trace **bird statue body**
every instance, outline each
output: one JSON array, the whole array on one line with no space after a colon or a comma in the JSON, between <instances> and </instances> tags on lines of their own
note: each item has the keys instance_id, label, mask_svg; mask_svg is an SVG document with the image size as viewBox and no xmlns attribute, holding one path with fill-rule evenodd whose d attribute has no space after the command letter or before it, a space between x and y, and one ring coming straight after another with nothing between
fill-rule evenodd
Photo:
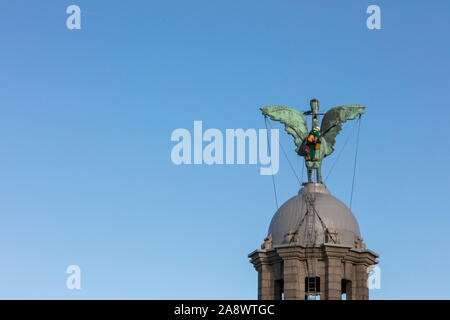
<instances>
[{"instance_id":1,"label":"bird statue body","mask_svg":"<svg viewBox=\"0 0 450 320\"><path fill-rule=\"evenodd\" d=\"M313 170L316 170L316 179L318 183L322 183L321 168L322 160L333 152L336 137L342 129L342 124L348 120L353 120L364 113L365 107L360 105L344 105L333 108L327 111L324 115L319 128L319 101L313 98L310 102L311 111L302 113L295 109L285 106L272 105L261 108L263 115L274 121L278 121L284 124L287 133L293 136L297 154L305 158L305 163L308 170L308 182L313 182L312 177ZM308 131L305 115L312 115L312 130Z\"/></svg>"}]
</instances>

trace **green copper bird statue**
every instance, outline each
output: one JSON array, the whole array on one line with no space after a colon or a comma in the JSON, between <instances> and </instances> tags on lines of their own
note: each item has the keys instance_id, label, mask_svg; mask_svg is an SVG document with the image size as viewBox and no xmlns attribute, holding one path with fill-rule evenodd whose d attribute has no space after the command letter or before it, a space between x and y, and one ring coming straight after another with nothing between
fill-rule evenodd
<instances>
[{"instance_id":1,"label":"green copper bird statue","mask_svg":"<svg viewBox=\"0 0 450 320\"><path fill-rule=\"evenodd\" d=\"M353 120L361 116L364 112L365 107L360 105L344 105L333 108L329 110L324 114L319 114L319 101L313 98L310 102L311 111L302 113L295 109L285 106L281 106L273 105L260 108L264 117L270 117L271 120L283 123L288 134L293 135L297 154L305 158L305 162L308 172L308 183L313 182L312 177L313 168L316 170L316 179L318 183L322 183L321 169L322 159L328 156L334 151L333 147L336 141L336 137L342 129L342 124L348 120ZM305 115L312 115L312 128L309 132L306 121ZM319 115L324 115L320 127L319 126Z\"/></svg>"}]
</instances>

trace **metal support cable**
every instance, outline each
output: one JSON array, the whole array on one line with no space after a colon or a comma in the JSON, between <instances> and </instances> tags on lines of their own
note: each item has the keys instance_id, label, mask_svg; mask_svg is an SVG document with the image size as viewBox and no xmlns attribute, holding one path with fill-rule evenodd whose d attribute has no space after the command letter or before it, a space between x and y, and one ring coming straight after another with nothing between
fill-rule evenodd
<instances>
[{"instance_id":1,"label":"metal support cable","mask_svg":"<svg viewBox=\"0 0 450 320\"><path fill-rule=\"evenodd\" d=\"M336 164L343 152L345 148L353 134L354 130L356 127L357 123L355 123L352 128L352 129L348 135L342 148L335 159L324 181L326 182L328 178L331 174ZM358 122L361 120L359 119L357 122Z\"/></svg>"},{"instance_id":2,"label":"metal support cable","mask_svg":"<svg viewBox=\"0 0 450 320\"><path fill-rule=\"evenodd\" d=\"M279 207L278 204L276 189L275 180L274 176L272 163L271 162L272 178L274 194L275 198L276 207L277 211ZM272 157L271 147L270 145L268 133L266 134L269 151ZM265 123L266 131L268 131L267 124L267 116L265 116Z\"/></svg>"},{"instance_id":3,"label":"metal support cable","mask_svg":"<svg viewBox=\"0 0 450 320\"><path fill-rule=\"evenodd\" d=\"M351 211L354 189L355 177L356 173L357 159L359 144L360 131L361 115L360 116L358 120L358 129L356 146L354 164L353 176L352 183L352 187L351 192L350 203L349 207Z\"/></svg>"},{"instance_id":4,"label":"metal support cable","mask_svg":"<svg viewBox=\"0 0 450 320\"><path fill-rule=\"evenodd\" d=\"M289 165L293 173L300 185L301 185L302 182L300 180L291 162L290 161L284 148L280 141L278 139L278 142L286 159L287 159ZM273 129L271 125L269 121L269 125L271 129L272 131ZM267 122L267 115L266 117L266 124Z\"/></svg>"}]
</instances>

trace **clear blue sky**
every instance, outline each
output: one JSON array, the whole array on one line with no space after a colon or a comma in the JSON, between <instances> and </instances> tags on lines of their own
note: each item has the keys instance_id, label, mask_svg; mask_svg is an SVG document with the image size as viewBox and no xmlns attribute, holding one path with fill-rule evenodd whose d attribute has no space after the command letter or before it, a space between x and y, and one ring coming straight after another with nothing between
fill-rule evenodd
<instances>
[{"instance_id":1,"label":"clear blue sky","mask_svg":"<svg viewBox=\"0 0 450 320\"><path fill-rule=\"evenodd\" d=\"M283 104L305 110L311 97L319 98L323 109L351 102L368 106L362 123L353 209L368 247L381 255L382 289L371 291L372 299L448 298L450 260L448 242L450 221L449 194L450 44L450 3L446 1L104 1L13 1L4 2L0 11L0 298L46 298L253 299L257 294L257 275L246 255L261 245L275 208L271 176L261 176L257 165L176 166L170 161L171 133L176 128L192 129L194 120L202 120L205 128L264 128L264 121L257 108L270 104ZM353 137L326 184L334 195L349 203L355 142ZM279 201L283 202L297 193L299 187L280 151L280 171L276 177ZM67 266L73 264L81 266L82 290L72 292L65 287ZM77 3L82 9L82 30L66 29L66 6ZM366 7L372 3L381 7L382 30L366 29ZM298 170L302 167L290 137L280 130L281 141ZM338 151L351 129L349 123L336 143ZM332 161L324 163L325 176Z\"/></svg>"}]
</instances>

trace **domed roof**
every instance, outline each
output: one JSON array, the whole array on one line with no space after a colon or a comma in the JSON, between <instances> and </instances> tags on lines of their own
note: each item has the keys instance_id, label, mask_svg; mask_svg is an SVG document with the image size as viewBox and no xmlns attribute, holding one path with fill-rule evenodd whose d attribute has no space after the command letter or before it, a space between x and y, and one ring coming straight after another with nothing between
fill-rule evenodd
<instances>
[{"instance_id":1,"label":"domed roof","mask_svg":"<svg viewBox=\"0 0 450 320\"><path fill-rule=\"evenodd\" d=\"M356 218L345 204L330 194L325 185L318 183L308 183L300 190L298 194L287 201L276 212L271 221L268 233L272 238L272 246L291 244L308 245L319 246L324 243L331 243L359 248L362 241L359 228ZM316 214L313 218L304 217L309 207L311 212L315 207ZM312 238L308 236L306 230L314 230ZM307 223L314 224L314 228L310 227L307 229Z\"/></svg>"}]
</instances>

